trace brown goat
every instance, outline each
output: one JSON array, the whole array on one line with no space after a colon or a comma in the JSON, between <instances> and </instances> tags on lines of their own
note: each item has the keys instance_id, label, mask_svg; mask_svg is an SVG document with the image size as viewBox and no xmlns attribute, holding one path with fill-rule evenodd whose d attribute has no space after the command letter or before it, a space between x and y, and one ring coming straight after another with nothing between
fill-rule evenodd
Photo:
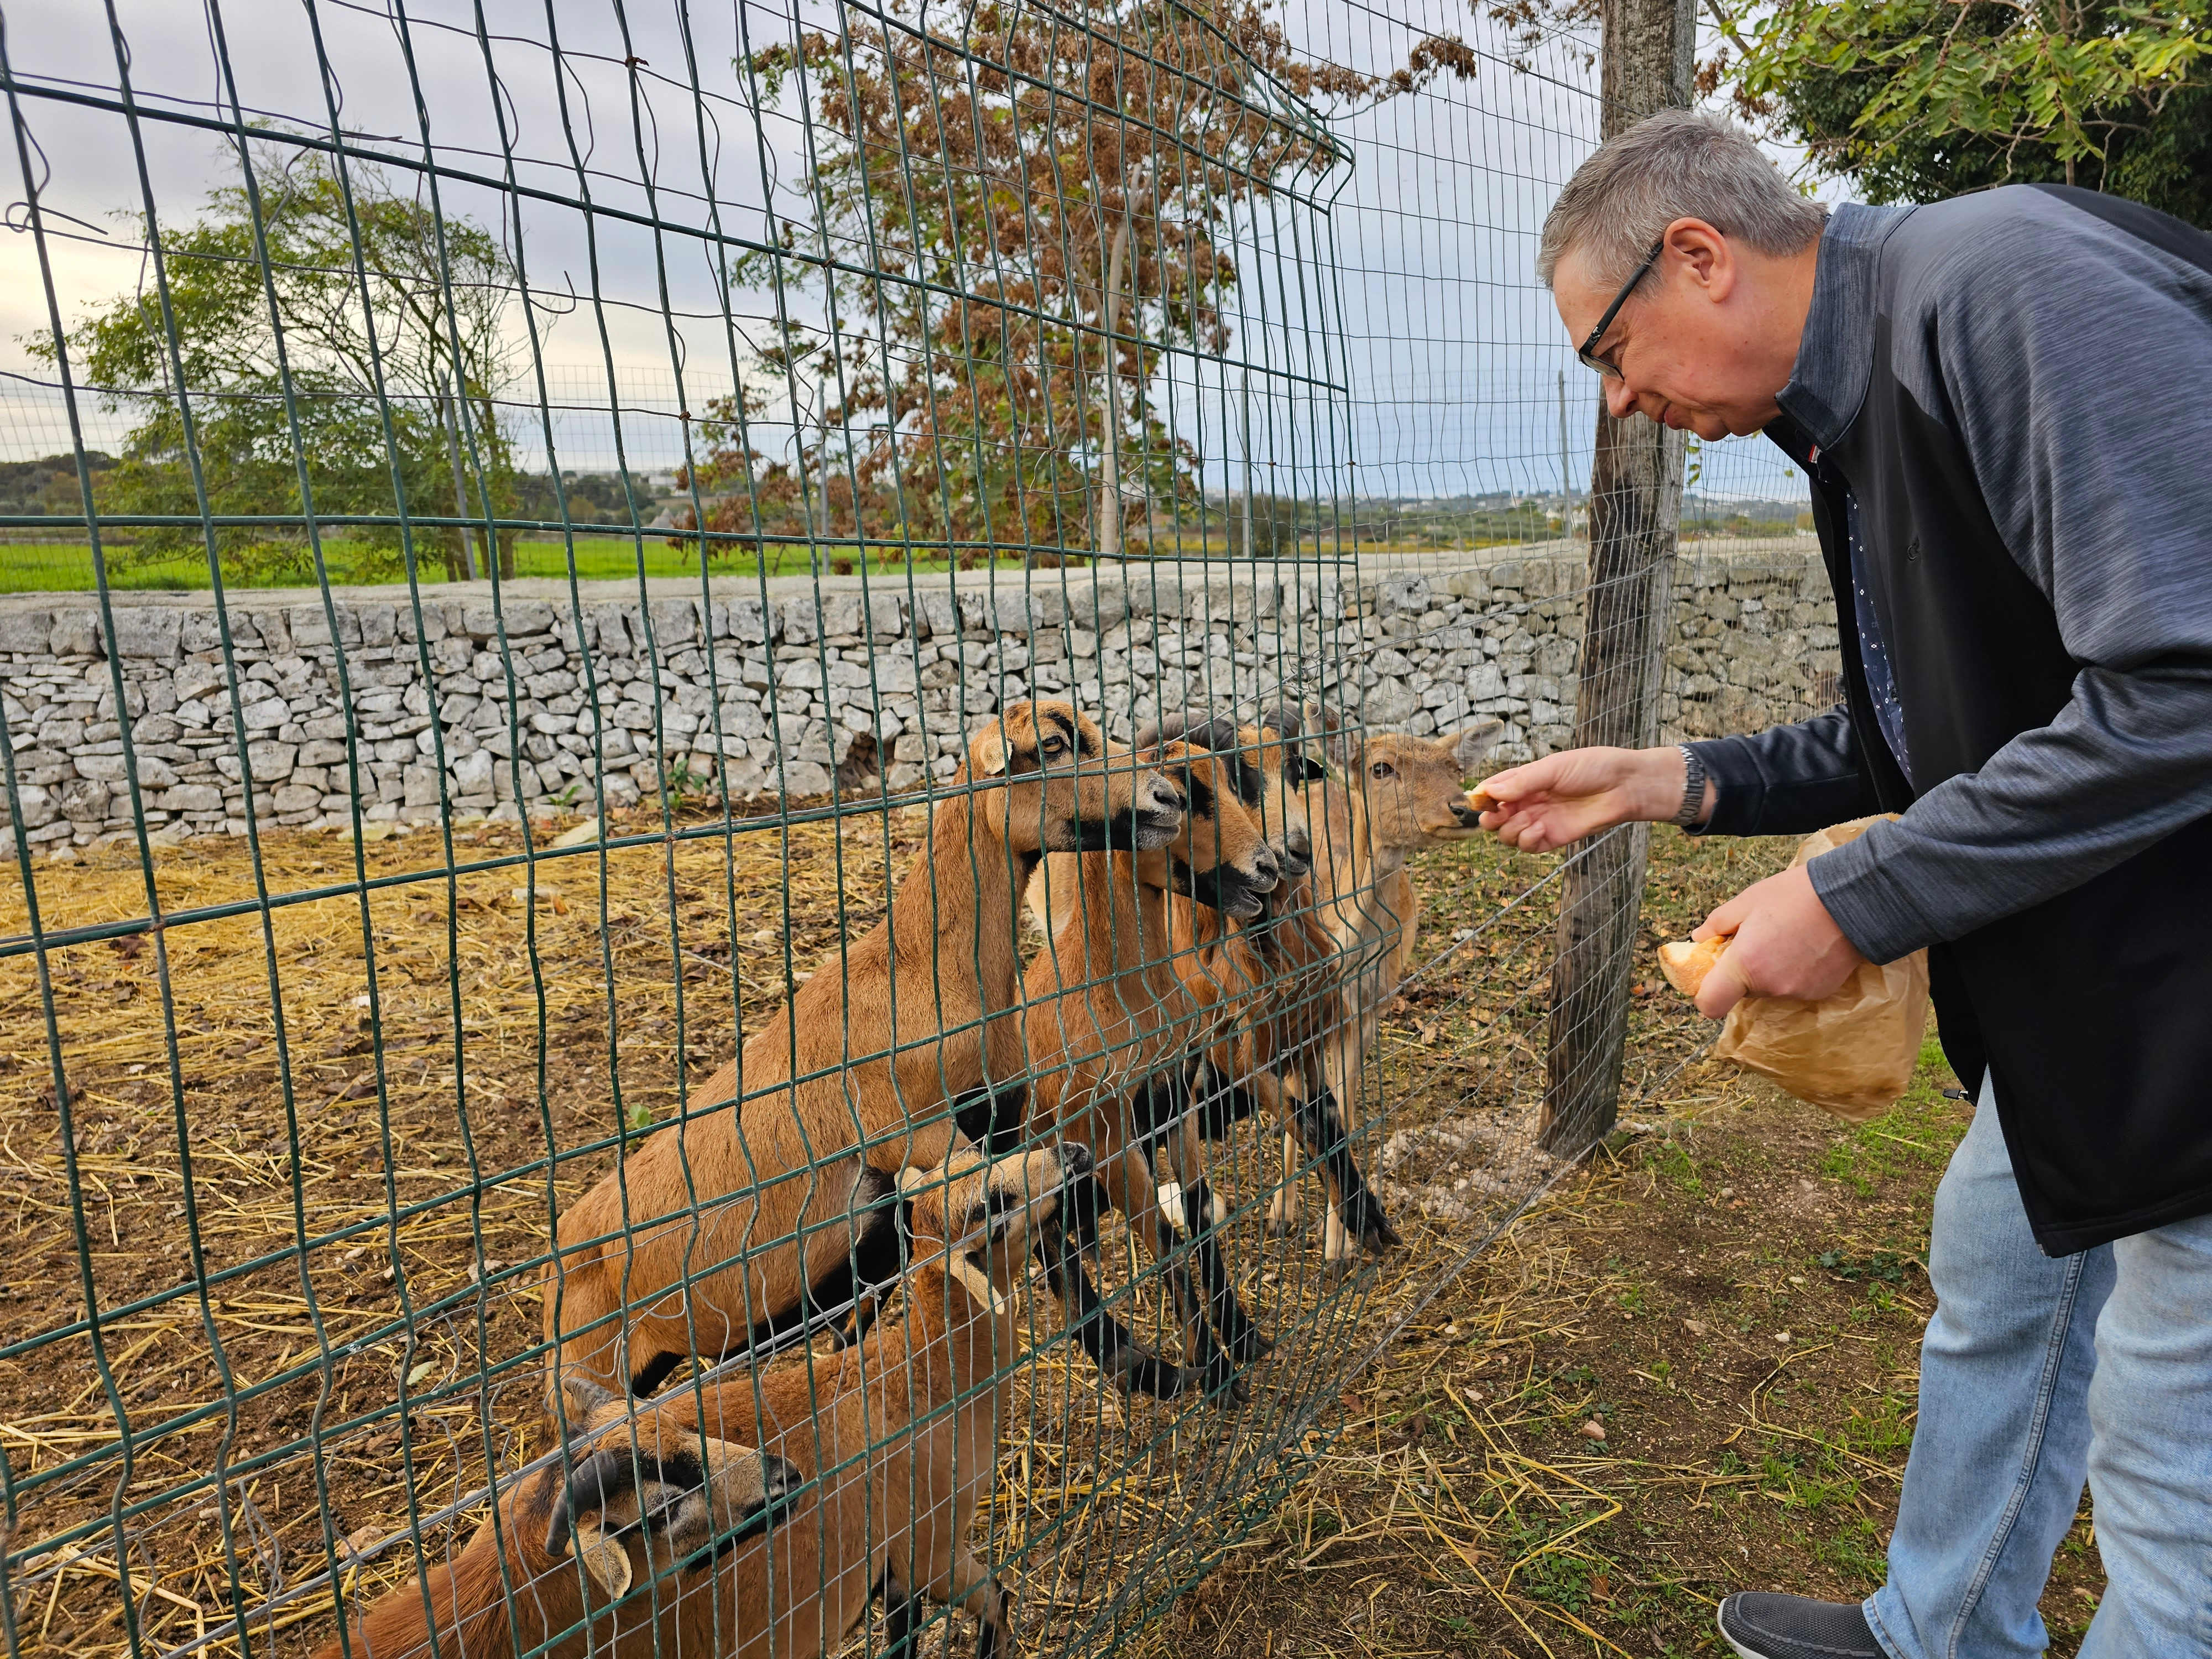
<instances>
[{"instance_id":1,"label":"brown goat","mask_svg":"<svg viewBox=\"0 0 2212 1659\"><path fill-rule=\"evenodd\" d=\"M1043 871L1043 908L1062 920L1025 975L1024 1031L1032 1073L1028 1123L1091 1149L1102 1194L1160 1262L1182 1319L1188 1364L1178 1366L1142 1348L1105 1309L1079 1256L1058 1238L1046 1261L1079 1341L1107 1376L1128 1390L1166 1398L1194 1387L1245 1397L1235 1368L1258 1358L1267 1346L1237 1299L1212 1228L1163 1212L1152 1159L1156 1149L1166 1152L1191 1214L1208 1207L1202 1145L1186 1097L1191 1057L1204 1048L1200 1008L1173 961L1167 901L1171 889L1211 914L1255 915L1279 880L1279 861L1242 801L1229 763L1202 748L1172 743L1139 751L1179 783L1190 804L1185 828L1167 848L1150 852L1054 856ZM1188 1230L1205 1297L1194 1285L1176 1234Z\"/></svg>"},{"instance_id":2,"label":"brown goat","mask_svg":"<svg viewBox=\"0 0 2212 1659\"><path fill-rule=\"evenodd\" d=\"M1102 738L1095 724L1066 702L1015 703L972 739L966 763L933 817L927 851L901 882L886 920L847 951L841 971L821 971L699 1091L715 1109L656 1133L560 1218L558 1254L545 1291L545 1332L559 1344L558 1373L580 1375L616 1392L648 1393L694 1353L711 1359L767 1340L897 1274L890 1170L945 1155L956 1109L1004 1108L990 1093L1024 1074L1017 918L1025 882L1046 853L1162 846L1182 827L1184 799L1170 781Z\"/></svg>"},{"instance_id":3,"label":"brown goat","mask_svg":"<svg viewBox=\"0 0 2212 1659\"><path fill-rule=\"evenodd\" d=\"M1212 1040L1199 1087L1198 1121L1206 1139L1224 1139L1236 1123L1253 1115L1276 1124L1317 1164L1334 1212L1363 1244L1380 1253L1400 1242L1353 1159L1328 1079L1325 1055L1346 1019L1337 941L1316 908L1316 887L1310 877L1313 848L1304 790L1326 774L1304 751L1299 712L1279 707L1263 713L1257 726L1236 726L1223 719L1171 721L1166 727L1218 750L1253 783L1249 795L1273 805L1289 875L1254 918L1226 918L1178 901L1170 908L1179 967L1194 994L1213 1010Z\"/></svg>"},{"instance_id":4,"label":"brown goat","mask_svg":"<svg viewBox=\"0 0 2212 1659\"><path fill-rule=\"evenodd\" d=\"M1336 941L1345 1016L1326 1046L1328 1085L1349 1130L1359 1122L1365 1057L1411 960L1419 904L1406 862L1416 852L1480 834L1480 814L1470 806L1464 784L1503 734L1502 722L1485 718L1455 733L1434 739L1399 733L1332 733L1328 750L1343 774L1308 786L1304 794L1315 847L1315 880L1322 919ZM1270 1231L1286 1231L1297 1225L1300 1205L1297 1146L1285 1138L1284 1173L1269 1214ZM1334 1262L1351 1259L1355 1249L1343 1219L1333 1206L1325 1225L1324 1256Z\"/></svg>"},{"instance_id":5,"label":"brown goat","mask_svg":"<svg viewBox=\"0 0 2212 1659\"><path fill-rule=\"evenodd\" d=\"M449 1659L507 1659L543 1650L556 1659L639 1659L664 1653L811 1659L838 1646L880 1592L889 1617L884 1651L913 1652L921 1598L964 1607L981 1621L978 1659L1009 1646L1005 1591L966 1543L978 1506L992 1491L1018 1338L1013 1307L1040 1225L1066 1204L1067 1182L1089 1178L1084 1149L1041 1149L993 1163L963 1142L937 1170L901 1171L915 1256L897 1306L861 1342L823 1360L810 1353L629 1405L581 1383L587 1424L568 1458L520 1485L455 1559L372 1606L352 1637L353 1659L428 1659L434 1650ZM316 1659L339 1659L336 1639Z\"/></svg>"}]
</instances>

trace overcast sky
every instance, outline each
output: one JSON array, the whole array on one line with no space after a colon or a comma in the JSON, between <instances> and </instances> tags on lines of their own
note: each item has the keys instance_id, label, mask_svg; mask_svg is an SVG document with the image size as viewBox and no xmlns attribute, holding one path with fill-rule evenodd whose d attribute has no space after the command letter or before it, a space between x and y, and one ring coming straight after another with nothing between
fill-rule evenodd
<instances>
[{"instance_id":1,"label":"overcast sky","mask_svg":"<svg viewBox=\"0 0 2212 1659\"><path fill-rule=\"evenodd\" d=\"M756 113L732 58L790 36L793 0L684 8L669 0L627 6L627 34L609 0L489 1L490 62L456 0L409 0L404 31L381 4L234 0L208 11L173 0L118 0L143 139L117 111L118 56L100 9L82 0L8 0L5 49L15 76L54 94L21 100L47 177L48 258L66 324L145 281L135 228L118 219L152 204L165 222L189 222L213 186L238 180L237 154L218 131L167 117L226 119L234 92L252 118L327 133L334 118L357 142L399 158L436 157L443 210L517 234L514 202L489 185L512 163L521 198L519 251L534 294L563 465L584 471L613 465L618 392L624 452L635 467L669 466L682 458L675 390L679 363L692 405L728 385L766 335L759 295L726 295L707 231L758 238L770 196L802 175L802 131L786 112ZM1244 286L1233 362L1180 362L1163 382L1177 429L1200 449L1209 481L1241 486L1248 457L1261 485L1403 496L1557 489L1562 475L1561 374L1565 377L1567 477L1585 482L1595 384L1574 362L1531 269L1535 231L1555 191L1596 139L1596 111L1577 44L1562 42L1518 71L1463 0L1411 0L1389 11L1346 0L1290 0L1285 27L1314 55L1377 71L1394 66L1424 33L1454 31L1492 54L1478 77L1345 114L1336 125L1354 155L1301 204L1283 200L1237 232ZM19 207L0 234L0 368L45 379L19 342L48 329L40 262ZM0 459L68 447L57 400L11 380L0 383ZM1704 465L1709 489L1760 495L1802 493L1790 468L1758 441L1722 447ZM659 216L683 229L665 236L602 213L595 247L572 200L586 189L603 208ZM113 442L122 422L94 419L90 441Z\"/></svg>"}]
</instances>

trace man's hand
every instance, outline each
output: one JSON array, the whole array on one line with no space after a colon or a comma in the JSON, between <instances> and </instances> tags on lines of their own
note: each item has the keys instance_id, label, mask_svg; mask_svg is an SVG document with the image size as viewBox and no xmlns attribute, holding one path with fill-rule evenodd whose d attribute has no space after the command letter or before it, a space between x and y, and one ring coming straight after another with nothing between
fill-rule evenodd
<instances>
[{"instance_id":1,"label":"man's hand","mask_svg":"<svg viewBox=\"0 0 2212 1659\"><path fill-rule=\"evenodd\" d=\"M1812 1000L1832 995L1865 959L1832 921L1813 886L1808 866L1799 866L1757 883L1712 912L1691 936L1696 941L1730 933L1735 940L1707 975L1696 1000L1701 1014L1720 1019L1747 994Z\"/></svg>"},{"instance_id":2,"label":"man's hand","mask_svg":"<svg viewBox=\"0 0 2212 1659\"><path fill-rule=\"evenodd\" d=\"M1686 769L1680 750L1671 747L1648 750L1593 747L1558 752L1531 763L1497 774L1477 787L1498 805L1481 816L1481 824L1507 843L1530 854L1553 850L1623 822L1673 820L1681 803ZM1705 805L1709 815L1715 794L1709 781Z\"/></svg>"}]
</instances>

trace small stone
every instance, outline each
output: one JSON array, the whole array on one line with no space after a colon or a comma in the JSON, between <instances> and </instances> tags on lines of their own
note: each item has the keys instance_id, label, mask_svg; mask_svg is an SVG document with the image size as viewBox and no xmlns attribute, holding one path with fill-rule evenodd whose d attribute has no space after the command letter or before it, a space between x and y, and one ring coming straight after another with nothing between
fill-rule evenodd
<instances>
[{"instance_id":1,"label":"small stone","mask_svg":"<svg viewBox=\"0 0 2212 1659\"><path fill-rule=\"evenodd\" d=\"M1595 1442L1604 1442L1607 1438L1607 1431L1602 1423L1594 1418L1581 1425L1578 1432L1582 1437Z\"/></svg>"}]
</instances>

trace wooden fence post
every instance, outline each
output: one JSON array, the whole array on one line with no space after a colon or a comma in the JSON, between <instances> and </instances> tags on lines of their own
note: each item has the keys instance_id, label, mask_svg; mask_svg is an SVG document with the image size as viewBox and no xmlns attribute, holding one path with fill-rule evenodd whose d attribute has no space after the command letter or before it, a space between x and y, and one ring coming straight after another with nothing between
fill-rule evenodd
<instances>
[{"instance_id":1,"label":"wooden fence post","mask_svg":"<svg viewBox=\"0 0 2212 1659\"><path fill-rule=\"evenodd\" d=\"M1684 476L1685 438L1638 415L1620 422L1600 410L1588 503L1589 548L1574 742L1577 745L1648 746L1656 740L1658 694L1672 609L1672 582ZM1551 994L1546 1099L1540 1137L1547 1151L1577 1154L1609 1130L1617 1118L1629 1003L1650 828L1622 826L1580 845L1563 884ZM1609 139L1659 108L1690 102L1695 33L1694 0L1602 0L1601 135Z\"/></svg>"}]
</instances>

